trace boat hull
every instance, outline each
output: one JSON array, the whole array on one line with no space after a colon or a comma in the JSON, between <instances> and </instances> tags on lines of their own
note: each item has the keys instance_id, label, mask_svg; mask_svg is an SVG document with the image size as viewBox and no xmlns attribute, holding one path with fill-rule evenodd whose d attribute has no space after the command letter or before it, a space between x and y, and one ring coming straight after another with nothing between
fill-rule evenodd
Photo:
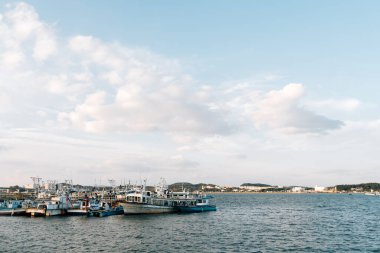
<instances>
[{"instance_id":1,"label":"boat hull","mask_svg":"<svg viewBox=\"0 0 380 253\"><path fill-rule=\"evenodd\" d=\"M67 215L72 216L86 216L88 212L87 210L77 209L68 209L67 211Z\"/></svg>"},{"instance_id":2,"label":"boat hull","mask_svg":"<svg viewBox=\"0 0 380 253\"><path fill-rule=\"evenodd\" d=\"M204 205L206 206L180 206L179 208L180 212L185 213L196 213L203 212L216 211L216 206L208 205Z\"/></svg>"},{"instance_id":3,"label":"boat hull","mask_svg":"<svg viewBox=\"0 0 380 253\"><path fill-rule=\"evenodd\" d=\"M0 209L0 215L16 216L25 215L26 213L26 209L21 208L18 208L14 209Z\"/></svg>"},{"instance_id":4,"label":"boat hull","mask_svg":"<svg viewBox=\"0 0 380 253\"><path fill-rule=\"evenodd\" d=\"M30 208L26 210L26 214L31 216L32 217L36 217L47 216L45 217L54 216L62 216L66 215L66 210L64 209L44 209Z\"/></svg>"},{"instance_id":5,"label":"boat hull","mask_svg":"<svg viewBox=\"0 0 380 253\"><path fill-rule=\"evenodd\" d=\"M120 215L124 214L123 208L122 207L118 207L111 210L105 210L89 211L87 215L87 216L92 217L105 217L115 215Z\"/></svg>"},{"instance_id":6,"label":"boat hull","mask_svg":"<svg viewBox=\"0 0 380 253\"><path fill-rule=\"evenodd\" d=\"M178 212L178 209L168 206L160 206L147 204L127 203L121 203L119 204L123 207L124 213L125 215L142 214L156 214L173 213Z\"/></svg>"}]
</instances>

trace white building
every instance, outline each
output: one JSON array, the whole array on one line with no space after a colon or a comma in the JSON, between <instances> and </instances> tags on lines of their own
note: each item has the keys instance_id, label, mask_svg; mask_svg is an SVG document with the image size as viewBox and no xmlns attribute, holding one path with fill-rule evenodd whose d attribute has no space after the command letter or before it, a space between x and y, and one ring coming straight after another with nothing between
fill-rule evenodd
<instances>
[{"instance_id":1,"label":"white building","mask_svg":"<svg viewBox=\"0 0 380 253\"><path fill-rule=\"evenodd\" d=\"M27 189L34 189L34 184L28 184L24 185L24 188Z\"/></svg>"},{"instance_id":2,"label":"white building","mask_svg":"<svg viewBox=\"0 0 380 253\"><path fill-rule=\"evenodd\" d=\"M303 187L295 186L297 187L292 187L291 191L294 192L305 192L305 188Z\"/></svg>"},{"instance_id":3,"label":"white building","mask_svg":"<svg viewBox=\"0 0 380 253\"><path fill-rule=\"evenodd\" d=\"M259 191L271 188L273 188L273 186L241 186L238 188L248 191Z\"/></svg>"},{"instance_id":4,"label":"white building","mask_svg":"<svg viewBox=\"0 0 380 253\"><path fill-rule=\"evenodd\" d=\"M328 189L325 187L319 186L315 186L314 191L317 192L324 192Z\"/></svg>"}]
</instances>

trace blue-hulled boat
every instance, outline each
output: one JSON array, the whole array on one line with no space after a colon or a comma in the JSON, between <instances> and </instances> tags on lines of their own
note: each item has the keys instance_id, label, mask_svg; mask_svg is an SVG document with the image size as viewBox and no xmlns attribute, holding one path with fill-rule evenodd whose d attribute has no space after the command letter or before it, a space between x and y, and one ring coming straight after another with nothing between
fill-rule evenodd
<instances>
[{"instance_id":1,"label":"blue-hulled boat","mask_svg":"<svg viewBox=\"0 0 380 253\"><path fill-rule=\"evenodd\" d=\"M15 200L9 200L11 201L0 202L0 215L9 215L13 216L14 215L24 215L26 211L26 208L23 207L22 202L23 201Z\"/></svg>"},{"instance_id":2,"label":"blue-hulled boat","mask_svg":"<svg viewBox=\"0 0 380 253\"><path fill-rule=\"evenodd\" d=\"M124 211L122 206L111 207L109 203L102 203L102 207L100 209L96 210L90 210L87 212L87 216L90 217L103 217L115 215L120 215L124 214Z\"/></svg>"},{"instance_id":3,"label":"blue-hulled boat","mask_svg":"<svg viewBox=\"0 0 380 253\"><path fill-rule=\"evenodd\" d=\"M204 212L215 211L217 210L215 205L211 205L209 202L209 200L213 198L212 196L201 196L196 198L196 201L189 201L184 205L182 205L178 206L179 211L183 213L191 213Z\"/></svg>"}]
</instances>

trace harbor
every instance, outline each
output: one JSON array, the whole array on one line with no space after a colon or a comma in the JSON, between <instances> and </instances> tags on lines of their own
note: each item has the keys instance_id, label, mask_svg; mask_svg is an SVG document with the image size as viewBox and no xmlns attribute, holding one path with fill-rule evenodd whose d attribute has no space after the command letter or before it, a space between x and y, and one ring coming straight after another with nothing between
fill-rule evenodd
<instances>
[{"instance_id":1,"label":"harbor","mask_svg":"<svg viewBox=\"0 0 380 253\"><path fill-rule=\"evenodd\" d=\"M32 177L33 183L32 189L30 189L23 194L18 192L12 196L8 191L7 198L0 198L0 215L15 216L43 217L58 216L73 216L104 217L118 215L154 214L173 213L194 213L201 212L216 211L216 206L208 202L214 197L197 192L190 192L184 188L178 192L169 190L167 185L165 179L161 178L160 182L154 187L146 185L146 179L140 184L129 184L117 186L114 185L114 180L110 180L111 186L105 187L82 187L74 186L71 180L67 180L60 184L53 180L49 180L45 184L40 177Z\"/></svg>"},{"instance_id":2,"label":"harbor","mask_svg":"<svg viewBox=\"0 0 380 253\"><path fill-rule=\"evenodd\" d=\"M215 194L218 211L187 214L180 213L153 215L115 215L102 218L73 215L60 217L56 216L44 218L30 218L26 216L1 216L0 242L2 252L166 252L254 252L256 248L263 252L304 252L308 249L312 252L376 252L380 247L378 236L380 229L378 225L378 209L380 198L361 194L236 194Z\"/></svg>"}]
</instances>

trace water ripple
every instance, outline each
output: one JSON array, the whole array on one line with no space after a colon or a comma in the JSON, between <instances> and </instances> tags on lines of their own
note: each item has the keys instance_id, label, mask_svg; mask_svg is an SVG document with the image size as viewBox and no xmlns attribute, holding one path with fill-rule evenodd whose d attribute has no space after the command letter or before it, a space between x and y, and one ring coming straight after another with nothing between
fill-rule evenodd
<instances>
[{"instance_id":1,"label":"water ripple","mask_svg":"<svg viewBox=\"0 0 380 253\"><path fill-rule=\"evenodd\" d=\"M85 252L240 252L380 252L380 198L361 195L302 194L298 195L271 194L255 195L217 195L215 199L219 208L217 212L189 214L126 216L115 216L104 218L70 217L31 218L23 217L0 217L0 252L50 252L54 251Z\"/></svg>"}]
</instances>

